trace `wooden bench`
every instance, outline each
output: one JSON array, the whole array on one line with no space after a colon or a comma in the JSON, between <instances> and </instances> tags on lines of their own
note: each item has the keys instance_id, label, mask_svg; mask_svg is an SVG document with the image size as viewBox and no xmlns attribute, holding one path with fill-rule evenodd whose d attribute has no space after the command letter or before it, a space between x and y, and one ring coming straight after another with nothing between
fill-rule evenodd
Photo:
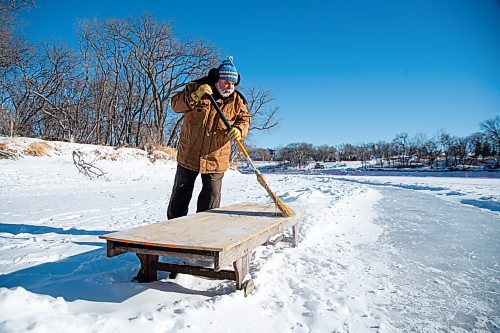
<instances>
[{"instance_id":1,"label":"wooden bench","mask_svg":"<svg viewBox=\"0 0 500 333\"><path fill-rule=\"evenodd\" d=\"M298 245L299 216L282 217L274 205L251 203L239 203L220 208L175 219L139 227L134 229L111 233L99 237L107 241L107 257L113 257L128 252L136 253L141 263L141 267L135 279L140 282L148 282L157 281L157 271L167 271L171 273L170 277L174 277L179 273L236 281L236 289L245 289L245 295L252 291L253 283L252 279L244 281L245 277L249 271L249 264L252 252L257 246L283 241L291 242L294 247ZM209 263L208 267L191 265L160 262L159 256L199 260ZM291 236L285 238L284 233L288 228L292 229ZM234 270L223 269L232 264Z\"/></svg>"}]
</instances>

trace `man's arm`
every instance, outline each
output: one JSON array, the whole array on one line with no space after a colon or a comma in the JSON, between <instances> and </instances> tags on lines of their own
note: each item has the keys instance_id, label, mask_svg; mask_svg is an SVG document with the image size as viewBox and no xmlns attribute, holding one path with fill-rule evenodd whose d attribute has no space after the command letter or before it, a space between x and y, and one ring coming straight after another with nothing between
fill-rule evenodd
<instances>
[{"instance_id":1,"label":"man's arm","mask_svg":"<svg viewBox=\"0 0 500 333\"><path fill-rule=\"evenodd\" d=\"M196 82L192 82L187 85L179 92L172 97L172 108L175 112L179 113L183 113L194 109L203 95L206 93L211 93L211 88L207 85L202 85Z\"/></svg>"}]
</instances>

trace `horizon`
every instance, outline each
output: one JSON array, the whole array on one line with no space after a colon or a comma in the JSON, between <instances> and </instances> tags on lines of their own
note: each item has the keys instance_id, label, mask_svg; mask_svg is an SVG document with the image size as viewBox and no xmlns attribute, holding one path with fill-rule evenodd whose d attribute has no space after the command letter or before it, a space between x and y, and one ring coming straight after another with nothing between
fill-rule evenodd
<instances>
[{"instance_id":1,"label":"horizon","mask_svg":"<svg viewBox=\"0 0 500 333\"><path fill-rule=\"evenodd\" d=\"M84 2L38 1L37 7L24 14L25 25L20 29L32 43L55 40L76 47L75 25L78 19L98 17L98 19L136 17L149 11L157 20L170 21L178 37L200 38L213 44L221 50L221 56L233 55L235 64L242 76L242 87L265 87L277 98L273 105L280 107L281 126L270 133L253 133L252 144L264 148L277 147L299 142L332 146L344 143L357 144L391 140L399 133L406 133L411 137L423 132L429 138L442 130L453 136L463 137L480 131L480 123L500 115L500 3L493 0L477 2L444 0L438 1L384 1L383 6L366 1L352 3L311 1L307 3L292 0L285 9L279 4L257 1L250 4L223 2L217 7L204 8L202 2L178 3L150 2L142 4L131 1L88 1ZM220 10L226 8L236 18L228 23L206 22L207 18L222 17Z\"/></svg>"}]
</instances>

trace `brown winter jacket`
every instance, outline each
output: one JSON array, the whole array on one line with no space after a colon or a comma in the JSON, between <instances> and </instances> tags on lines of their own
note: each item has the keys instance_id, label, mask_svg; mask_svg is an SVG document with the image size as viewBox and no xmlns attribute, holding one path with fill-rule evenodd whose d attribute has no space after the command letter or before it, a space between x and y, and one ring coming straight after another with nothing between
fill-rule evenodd
<instances>
[{"instance_id":1,"label":"brown winter jacket","mask_svg":"<svg viewBox=\"0 0 500 333\"><path fill-rule=\"evenodd\" d=\"M224 124L211 104L206 95L196 104L191 97L191 93L197 90L202 83L195 81L190 83L181 91L172 97L172 107L175 112L184 114L183 126L178 146L177 162L184 167L204 174L225 172L229 166L230 144ZM221 98L213 86L214 97L229 123L240 130L242 134L242 140L246 137L251 120L243 97L237 90L226 99Z\"/></svg>"}]
</instances>

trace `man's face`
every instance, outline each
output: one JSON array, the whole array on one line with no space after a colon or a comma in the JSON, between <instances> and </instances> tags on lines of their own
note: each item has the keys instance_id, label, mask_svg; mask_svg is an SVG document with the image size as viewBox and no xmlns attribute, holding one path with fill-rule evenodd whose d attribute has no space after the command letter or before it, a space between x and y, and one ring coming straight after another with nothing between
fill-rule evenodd
<instances>
[{"instance_id":1,"label":"man's face","mask_svg":"<svg viewBox=\"0 0 500 333\"><path fill-rule=\"evenodd\" d=\"M225 98L231 95L234 91L235 87L235 83L231 81L223 80L219 80L217 83L217 87L221 95Z\"/></svg>"}]
</instances>

